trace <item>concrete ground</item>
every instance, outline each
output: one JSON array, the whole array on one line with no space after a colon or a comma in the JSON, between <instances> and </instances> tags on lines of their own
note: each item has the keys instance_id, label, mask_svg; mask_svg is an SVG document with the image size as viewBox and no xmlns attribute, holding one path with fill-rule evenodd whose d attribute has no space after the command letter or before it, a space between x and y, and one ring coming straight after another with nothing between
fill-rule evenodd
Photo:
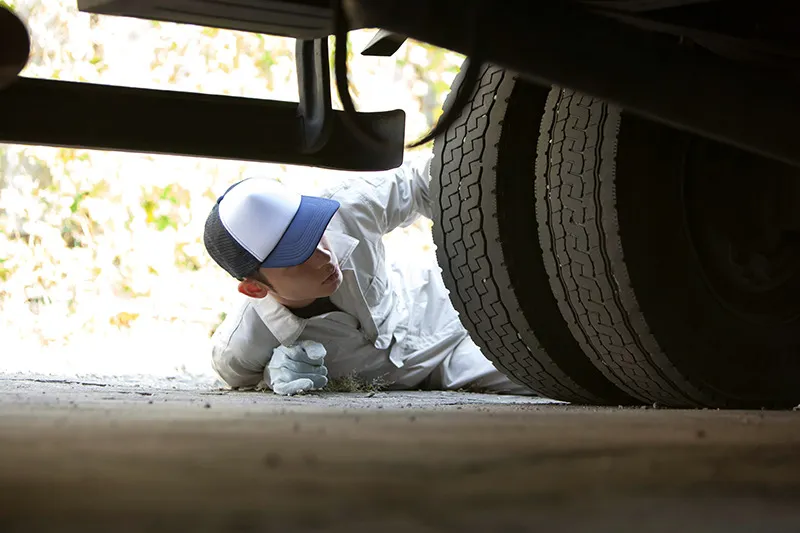
<instances>
[{"instance_id":1,"label":"concrete ground","mask_svg":"<svg viewBox=\"0 0 800 533\"><path fill-rule=\"evenodd\" d=\"M219 531L412 532L515 531L580 532L800 532L800 412L689 411L628 408L582 408L527 398L454 393L316 394L287 399L256 392L231 392L192 382L58 378L26 375L0 375L0 531L98 531L215 532Z\"/></svg>"}]
</instances>

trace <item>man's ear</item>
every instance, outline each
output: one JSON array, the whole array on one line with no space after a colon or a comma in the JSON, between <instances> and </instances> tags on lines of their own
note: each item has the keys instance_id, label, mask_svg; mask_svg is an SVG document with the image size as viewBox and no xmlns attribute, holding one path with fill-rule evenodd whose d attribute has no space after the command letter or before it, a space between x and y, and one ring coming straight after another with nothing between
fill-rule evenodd
<instances>
[{"instance_id":1,"label":"man's ear","mask_svg":"<svg viewBox=\"0 0 800 533\"><path fill-rule=\"evenodd\" d=\"M269 291L263 284L255 280L249 279L241 280L238 286L238 290L240 293L253 298L260 299L265 297Z\"/></svg>"}]
</instances>

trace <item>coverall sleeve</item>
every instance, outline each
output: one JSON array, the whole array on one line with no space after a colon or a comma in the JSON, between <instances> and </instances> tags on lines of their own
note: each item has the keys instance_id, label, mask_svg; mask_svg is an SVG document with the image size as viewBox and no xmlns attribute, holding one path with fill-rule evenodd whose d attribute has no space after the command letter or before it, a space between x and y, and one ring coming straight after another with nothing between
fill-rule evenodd
<instances>
[{"instance_id":1,"label":"coverall sleeve","mask_svg":"<svg viewBox=\"0 0 800 533\"><path fill-rule=\"evenodd\" d=\"M429 188L430 180L430 168L432 155L424 157L417 158L404 162L401 166L389 172L383 172L377 177L371 177L367 180L372 186L371 190L365 191L363 195L381 234L385 235L398 227L405 227L411 224L421 215L430 219L432 215L431 197Z\"/></svg>"},{"instance_id":2,"label":"coverall sleeve","mask_svg":"<svg viewBox=\"0 0 800 533\"><path fill-rule=\"evenodd\" d=\"M255 387L263 378L264 370L268 364L274 350L279 344L250 304L244 304L233 313L228 315L212 336L212 367L222 380L232 388Z\"/></svg>"}]
</instances>

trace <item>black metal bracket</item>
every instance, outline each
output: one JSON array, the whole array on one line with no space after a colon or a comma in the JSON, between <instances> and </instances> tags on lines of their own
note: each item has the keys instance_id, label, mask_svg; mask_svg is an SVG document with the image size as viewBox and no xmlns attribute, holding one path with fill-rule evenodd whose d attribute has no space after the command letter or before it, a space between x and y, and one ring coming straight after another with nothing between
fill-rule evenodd
<instances>
[{"instance_id":1,"label":"black metal bracket","mask_svg":"<svg viewBox=\"0 0 800 533\"><path fill-rule=\"evenodd\" d=\"M0 142L232 159L359 171L377 171L395 168L402 163L404 151L405 113L401 110L361 113L364 126L391 143L379 148L362 142L344 122L342 111L334 110L330 113L328 141L315 152L308 152L303 118L298 117L298 103L226 96L111 86L21 77L0 92Z\"/></svg>"},{"instance_id":2,"label":"black metal bracket","mask_svg":"<svg viewBox=\"0 0 800 533\"><path fill-rule=\"evenodd\" d=\"M30 38L25 24L11 11L6 7L0 4L0 89L16 80L18 75L24 68L28 60L30 51Z\"/></svg>"},{"instance_id":3,"label":"black metal bracket","mask_svg":"<svg viewBox=\"0 0 800 533\"><path fill-rule=\"evenodd\" d=\"M382 57L390 57L396 53L405 41L406 37L384 30L379 30L362 51L361 54L365 56Z\"/></svg>"},{"instance_id":4,"label":"black metal bracket","mask_svg":"<svg viewBox=\"0 0 800 533\"><path fill-rule=\"evenodd\" d=\"M316 39L312 40L297 40L296 52L297 77L299 89L299 100L298 113L301 118L303 138L302 149L307 153L318 152L329 140L333 123L333 112L331 104L330 67L327 39Z\"/></svg>"}]
</instances>

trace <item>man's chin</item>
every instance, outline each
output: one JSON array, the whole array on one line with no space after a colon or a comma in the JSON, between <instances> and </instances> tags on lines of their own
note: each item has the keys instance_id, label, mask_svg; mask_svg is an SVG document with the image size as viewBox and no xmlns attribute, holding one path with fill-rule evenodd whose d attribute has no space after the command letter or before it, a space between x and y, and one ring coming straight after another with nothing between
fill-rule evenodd
<instances>
[{"instance_id":1,"label":"man's chin","mask_svg":"<svg viewBox=\"0 0 800 533\"><path fill-rule=\"evenodd\" d=\"M341 284L343 280L343 275L341 271L337 267L333 274L322 283L322 287L327 290L330 290L331 293L335 292Z\"/></svg>"},{"instance_id":2,"label":"man's chin","mask_svg":"<svg viewBox=\"0 0 800 533\"><path fill-rule=\"evenodd\" d=\"M325 296L330 296L336 292L341 286L342 282L341 279L340 279L335 282L327 284L324 286L325 292Z\"/></svg>"}]
</instances>

